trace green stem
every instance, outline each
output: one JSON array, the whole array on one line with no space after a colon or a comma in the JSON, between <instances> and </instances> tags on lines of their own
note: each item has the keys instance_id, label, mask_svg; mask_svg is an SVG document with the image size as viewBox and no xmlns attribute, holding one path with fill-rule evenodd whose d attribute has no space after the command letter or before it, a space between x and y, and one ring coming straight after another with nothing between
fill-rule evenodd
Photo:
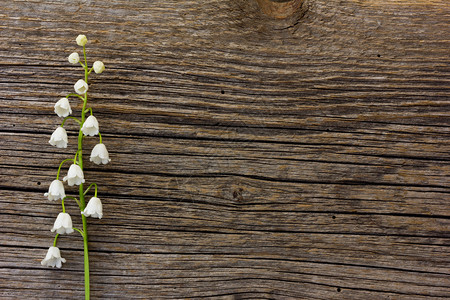
<instances>
[{"instance_id":1,"label":"green stem","mask_svg":"<svg viewBox=\"0 0 450 300\"><path fill-rule=\"evenodd\" d=\"M92 114L93 116L93 112L91 107L87 109L86 110L87 113L89 111L91 116Z\"/></svg>"},{"instance_id":2,"label":"green stem","mask_svg":"<svg viewBox=\"0 0 450 300\"><path fill-rule=\"evenodd\" d=\"M79 207L80 207L80 203L77 198L71 196L67 196L62 199L65 200L66 198L70 198L74 200L75 200Z\"/></svg>"},{"instance_id":3,"label":"green stem","mask_svg":"<svg viewBox=\"0 0 450 300\"><path fill-rule=\"evenodd\" d=\"M85 296L85 300L89 300L90 298L89 268L88 237L87 228L87 221L86 217L82 214L83 233L84 255L84 264ZM80 125L78 140L78 164L83 171L82 147L83 134L81 129L82 125ZM86 205L85 202L85 198L83 184L79 184L79 189L80 209L83 211ZM81 112L81 124L85 123L86 115L85 117L86 111L85 113L87 102L87 92L84 95L82 111ZM85 46L83 46L83 52L85 63L84 67L85 73L85 82L88 83L88 75L86 55Z\"/></svg>"},{"instance_id":4,"label":"green stem","mask_svg":"<svg viewBox=\"0 0 450 300\"><path fill-rule=\"evenodd\" d=\"M99 143L102 144L102 137L100 132L98 132L99 138Z\"/></svg>"},{"instance_id":5,"label":"green stem","mask_svg":"<svg viewBox=\"0 0 450 300\"><path fill-rule=\"evenodd\" d=\"M84 191L84 195L86 195L89 190L90 190L92 186L95 186L95 193L94 197L97 197L97 190L98 188L96 183L93 183Z\"/></svg>"},{"instance_id":6,"label":"green stem","mask_svg":"<svg viewBox=\"0 0 450 300\"><path fill-rule=\"evenodd\" d=\"M75 93L71 93L67 95L66 98L67 98L71 96L75 96L81 99L82 100L83 100L85 99L81 96Z\"/></svg>"},{"instance_id":7,"label":"green stem","mask_svg":"<svg viewBox=\"0 0 450 300\"><path fill-rule=\"evenodd\" d=\"M85 300L89 300L90 298L90 293L89 272L89 258L88 245L87 226L87 222L86 218L83 214L82 216L83 228L84 236L83 234L84 254L84 267L85 287Z\"/></svg>"},{"instance_id":8,"label":"green stem","mask_svg":"<svg viewBox=\"0 0 450 300\"><path fill-rule=\"evenodd\" d=\"M59 166L56 179L59 180L59 179L61 168L64 162L68 161L72 161L72 159L66 159L62 161Z\"/></svg>"},{"instance_id":9,"label":"green stem","mask_svg":"<svg viewBox=\"0 0 450 300\"><path fill-rule=\"evenodd\" d=\"M73 227L72 226L73 229L81 234L84 240L85 233L84 235L84 232L77 228Z\"/></svg>"},{"instance_id":10,"label":"green stem","mask_svg":"<svg viewBox=\"0 0 450 300\"><path fill-rule=\"evenodd\" d=\"M59 234L56 234L53 244L53 247L56 247L57 243L57 240L59 236Z\"/></svg>"},{"instance_id":11,"label":"green stem","mask_svg":"<svg viewBox=\"0 0 450 300\"><path fill-rule=\"evenodd\" d=\"M63 198L61 202L62 208L62 212L65 213L65 209L64 200Z\"/></svg>"},{"instance_id":12,"label":"green stem","mask_svg":"<svg viewBox=\"0 0 450 300\"><path fill-rule=\"evenodd\" d=\"M78 149L75 155L73 161L74 159L74 164L76 164L77 157L79 152L79 151Z\"/></svg>"},{"instance_id":13,"label":"green stem","mask_svg":"<svg viewBox=\"0 0 450 300\"><path fill-rule=\"evenodd\" d=\"M81 121L74 117L70 116L66 117L65 117L61 125L61 127L63 127L65 123L67 120L67 119L71 119L75 120L78 124L81 124Z\"/></svg>"}]
</instances>

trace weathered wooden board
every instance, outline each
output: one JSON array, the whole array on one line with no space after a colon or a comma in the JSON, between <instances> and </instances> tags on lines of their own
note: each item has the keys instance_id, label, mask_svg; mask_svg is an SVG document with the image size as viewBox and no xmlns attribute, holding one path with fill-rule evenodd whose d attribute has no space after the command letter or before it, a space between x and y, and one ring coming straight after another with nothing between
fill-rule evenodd
<instances>
[{"instance_id":1,"label":"weathered wooden board","mask_svg":"<svg viewBox=\"0 0 450 300\"><path fill-rule=\"evenodd\" d=\"M150 299L173 298L253 299L435 299L450 297L450 175L449 70L450 5L445 0L348 1L306 0L298 14L283 20L270 19L261 12L256 1L231 0L227 1L59 1L2 1L0 5L0 127L0 219L0 299L79 299L83 297L82 239L77 235L63 236L58 244L67 262L60 271L41 267L40 263L52 241L51 226L61 207L43 197L61 160L75 152L76 125L67 122L70 144L68 150L55 149L48 144L49 136L61 120L52 112L55 101L72 90L73 83L82 76L81 70L67 63L67 55L78 49L73 39L80 33L88 35L88 59L105 61L106 72L91 78L91 102L113 162L101 167L86 163L86 180L99 183L99 195L104 205L104 219L89 221L92 299ZM76 224L81 223L74 202L66 205ZM80 105L73 102L74 115L79 115ZM87 138L86 150L98 141Z\"/></svg>"}]
</instances>

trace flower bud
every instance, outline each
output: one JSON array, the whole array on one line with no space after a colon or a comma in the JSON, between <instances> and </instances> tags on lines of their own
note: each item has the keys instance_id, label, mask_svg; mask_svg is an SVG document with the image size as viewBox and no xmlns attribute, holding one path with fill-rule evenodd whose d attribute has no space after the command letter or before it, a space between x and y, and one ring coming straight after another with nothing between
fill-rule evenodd
<instances>
[{"instance_id":1,"label":"flower bud","mask_svg":"<svg viewBox=\"0 0 450 300\"><path fill-rule=\"evenodd\" d=\"M62 264L66 262L67 261L63 258L61 256L59 248L53 246L49 248L45 258L41 261L41 265L50 267L54 267L61 268Z\"/></svg>"},{"instance_id":2,"label":"flower bud","mask_svg":"<svg viewBox=\"0 0 450 300\"><path fill-rule=\"evenodd\" d=\"M79 54L75 52L71 54L70 54L68 58L68 61L73 64L77 64L80 60Z\"/></svg>"},{"instance_id":3,"label":"flower bud","mask_svg":"<svg viewBox=\"0 0 450 300\"><path fill-rule=\"evenodd\" d=\"M110 159L109 158L109 154L107 150L105 145L102 142L101 144L97 144L93 149L90 156L90 161L98 165L102 164L106 164L110 162L112 160Z\"/></svg>"},{"instance_id":4,"label":"flower bud","mask_svg":"<svg viewBox=\"0 0 450 300\"><path fill-rule=\"evenodd\" d=\"M97 218L101 219L103 215L102 204L99 198L95 197L92 197L85 208L82 213L84 216L89 217Z\"/></svg>"},{"instance_id":5,"label":"flower bud","mask_svg":"<svg viewBox=\"0 0 450 300\"><path fill-rule=\"evenodd\" d=\"M95 61L93 65L93 66L95 73L99 74L103 72L105 69L104 63L100 61Z\"/></svg>"},{"instance_id":6,"label":"flower bud","mask_svg":"<svg viewBox=\"0 0 450 300\"><path fill-rule=\"evenodd\" d=\"M76 39L76 43L80 46L85 46L87 42L88 41L86 36L84 35L78 35Z\"/></svg>"},{"instance_id":7,"label":"flower bud","mask_svg":"<svg viewBox=\"0 0 450 300\"><path fill-rule=\"evenodd\" d=\"M72 164L69 169L67 174L68 175L63 178L64 183L65 182L67 181L69 186L78 185L79 185L85 182L84 175L83 171L82 171L81 167L75 164Z\"/></svg>"},{"instance_id":8,"label":"flower bud","mask_svg":"<svg viewBox=\"0 0 450 300\"><path fill-rule=\"evenodd\" d=\"M72 227L72 221L71 216L67 213L61 213L63 212L59 213L52 229L51 228L51 232L55 232L55 231L59 234L69 234L73 232L74 231Z\"/></svg>"},{"instance_id":9,"label":"flower bud","mask_svg":"<svg viewBox=\"0 0 450 300\"><path fill-rule=\"evenodd\" d=\"M72 111L68 100L66 97L62 97L54 106L54 110L56 114L60 117L67 117L70 113L71 115Z\"/></svg>"},{"instance_id":10,"label":"flower bud","mask_svg":"<svg viewBox=\"0 0 450 300\"><path fill-rule=\"evenodd\" d=\"M77 81L74 86L74 89L76 93L82 95L80 94L85 94L88 90L88 84L82 79L81 79Z\"/></svg>"},{"instance_id":11,"label":"flower bud","mask_svg":"<svg viewBox=\"0 0 450 300\"><path fill-rule=\"evenodd\" d=\"M63 184L60 180L53 180L49 188L48 193L45 193L44 196L48 197L48 200L56 200L66 198L65 191Z\"/></svg>"},{"instance_id":12,"label":"flower bud","mask_svg":"<svg viewBox=\"0 0 450 300\"><path fill-rule=\"evenodd\" d=\"M52 146L56 146L58 148L66 148L68 143L68 139L66 130L62 127L61 126L57 126L59 127L53 132L49 141L49 142Z\"/></svg>"},{"instance_id":13,"label":"flower bud","mask_svg":"<svg viewBox=\"0 0 450 300\"><path fill-rule=\"evenodd\" d=\"M94 136L95 135L99 133L99 124L95 116L91 115L85 121L81 129L84 135Z\"/></svg>"}]
</instances>

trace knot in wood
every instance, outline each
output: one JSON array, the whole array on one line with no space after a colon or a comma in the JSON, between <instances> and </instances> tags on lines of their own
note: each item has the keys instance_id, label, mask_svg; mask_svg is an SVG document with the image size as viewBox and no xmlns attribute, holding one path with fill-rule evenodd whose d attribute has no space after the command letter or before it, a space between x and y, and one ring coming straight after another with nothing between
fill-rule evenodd
<instances>
[{"instance_id":1,"label":"knot in wood","mask_svg":"<svg viewBox=\"0 0 450 300\"><path fill-rule=\"evenodd\" d=\"M298 11L300 11L300 8L304 0L257 0L258 4L260 7L263 13L274 18L281 19L287 18L287 17L291 16Z\"/></svg>"}]
</instances>

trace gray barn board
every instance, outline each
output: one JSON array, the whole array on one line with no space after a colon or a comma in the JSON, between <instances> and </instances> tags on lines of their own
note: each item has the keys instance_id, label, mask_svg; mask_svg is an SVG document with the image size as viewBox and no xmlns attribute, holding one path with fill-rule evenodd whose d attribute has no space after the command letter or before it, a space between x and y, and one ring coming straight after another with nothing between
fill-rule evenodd
<instances>
[{"instance_id":1,"label":"gray barn board","mask_svg":"<svg viewBox=\"0 0 450 300\"><path fill-rule=\"evenodd\" d=\"M74 82L82 76L80 69L68 63L67 56L78 48L74 39L80 33L88 35L88 60L102 60L106 66L105 73L92 77L90 89L91 102L112 160L110 164L100 167L86 162L86 176L97 183L105 211L102 220L89 220L92 299L442 299L450 297L450 121L450 6L447 0L306 0L294 14L285 18L269 16L261 8L264 1L246 0L83 0L5 0L0 2L0 299L83 299L82 239L76 234L61 237L58 244L67 261L61 269L44 268L39 264L54 239L50 229L61 206L43 197L64 155L74 152L75 141L66 149L56 149L47 142L60 120L52 111L55 101L72 91ZM66 201L75 224L81 223L75 203ZM66 123L70 140L77 135L75 123ZM97 140L87 138L86 149L90 149Z\"/></svg>"}]
</instances>

